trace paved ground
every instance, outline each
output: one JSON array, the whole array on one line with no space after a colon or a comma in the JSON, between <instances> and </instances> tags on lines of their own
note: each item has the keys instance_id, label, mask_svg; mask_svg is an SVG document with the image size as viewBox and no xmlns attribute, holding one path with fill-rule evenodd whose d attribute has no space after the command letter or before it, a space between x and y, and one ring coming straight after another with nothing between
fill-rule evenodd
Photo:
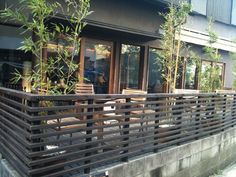
<instances>
[{"instance_id":1,"label":"paved ground","mask_svg":"<svg viewBox=\"0 0 236 177\"><path fill-rule=\"evenodd\" d=\"M217 175L213 175L209 177L236 177L236 163L235 163L233 164L230 166L229 166L223 170L218 172L218 174Z\"/></svg>"}]
</instances>

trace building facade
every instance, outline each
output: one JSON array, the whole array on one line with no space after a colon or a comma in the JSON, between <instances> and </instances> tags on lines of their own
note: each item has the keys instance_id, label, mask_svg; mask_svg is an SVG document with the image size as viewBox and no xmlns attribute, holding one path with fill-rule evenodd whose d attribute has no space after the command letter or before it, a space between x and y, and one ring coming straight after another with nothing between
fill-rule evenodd
<instances>
[{"instance_id":1,"label":"building facade","mask_svg":"<svg viewBox=\"0 0 236 177\"><path fill-rule=\"evenodd\" d=\"M77 61L80 65L80 75L89 82L94 84L95 93L119 93L125 88L130 88L146 90L151 93L162 92L163 89L160 64L158 62L158 51L161 50L161 31L160 27L163 22L163 18L158 13L167 11L168 2L161 0L98 0L100 1L91 0L91 10L93 13L86 18L87 25L82 32L81 49ZM220 3L220 0L216 1L212 0L190 0L194 11L190 14L187 22L181 34L182 40L191 45L191 49L195 51L202 59L202 68L207 67L214 67L215 63L207 59L202 48L206 45L208 37L206 32L208 17L212 16L216 21L214 24L214 30L219 34L219 39L215 47L219 48L222 58L216 65L221 67L221 77L225 88L232 88L233 80L232 69L233 71L233 62L228 53L236 51L235 46L231 41L236 37L236 30L235 26L236 22L235 16L236 10L236 0L226 0L225 4ZM24 83L14 84L11 83L11 73L18 69L23 73L27 73L31 68L33 64L31 54L26 54L18 49L21 45L23 38L33 34L23 34L19 24L1 21L0 28L0 86L21 89L24 87ZM199 81L197 75L197 66L185 58L183 67L179 72L179 76L177 87L187 89L199 89ZM63 40L59 39L48 44L47 55L53 54L53 48L63 44ZM15 2L11 0L0 1L0 9Z\"/></svg>"}]
</instances>

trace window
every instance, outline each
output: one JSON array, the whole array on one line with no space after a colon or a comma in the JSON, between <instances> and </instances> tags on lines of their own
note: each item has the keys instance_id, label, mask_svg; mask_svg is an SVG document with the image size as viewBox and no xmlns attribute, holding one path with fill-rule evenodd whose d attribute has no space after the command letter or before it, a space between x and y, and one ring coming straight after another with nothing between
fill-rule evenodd
<instances>
[{"instance_id":1,"label":"window","mask_svg":"<svg viewBox=\"0 0 236 177\"><path fill-rule=\"evenodd\" d=\"M212 91L216 90L217 89L221 89L224 83L224 64L222 63L210 61L202 61L201 73L200 88L201 90Z\"/></svg>"},{"instance_id":2,"label":"window","mask_svg":"<svg viewBox=\"0 0 236 177\"><path fill-rule=\"evenodd\" d=\"M206 15L206 12L207 0L191 0L191 4L193 9L193 11L195 11L200 14L205 15Z\"/></svg>"},{"instance_id":3,"label":"window","mask_svg":"<svg viewBox=\"0 0 236 177\"><path fill-rule=\"evenodd\" d=\"M186 62L185 80L184 88L187 89L197 89L197 65L195 61L191 59L188 59Z\"/></svg>"},{"instance_id":4,"label":"window","mask_svg":"<svg viewBox=\"0 0 236 177\"><path fill-rule=\"evenodd\" d=\"M137 46L129 45L122 44L121 48L120 65L120 91L122 92L123 89L129 88L138 89L140 84L140 55L141 47Z\"/></svg>"},{"instance_id":5,"label":"window","mask_svg":"<svg viewBox=\"0 0 236 177\"><path fill-rule=\"evenodd\" d=\"M232 2L233 3L232 6L231 21L231 24L236 25L236 0L233 0Z\"/></svg>"},{"instance_id":6,"label":"window","mask_svg":"<svg viewBox=\"0 0 236 177\"><path fill-rule=\"evenodd\" d=\"M177 72L176 85L176 89L182 89L184 86L184 81L185 65L185 61L183 57L182 57L179 59Z\"/></svg>"},{"instance_id":7,"label":"window","mask_svg":"<svg viewBox=\"0 0 236 177\"><path fill-rule=\"evenodd\" d=\"M87 40L87 38L85 42L84 61L84 79L86 83L90 83L94 84L94 87L95 93L101 94L104 93L108 93L109 91L110 70L112 44L108 42L103 41Z\"/></svg>"},{"instance_id":8,"label":"window","mask_svg":"<svg viewBox=\"0 0 236 177\"><path fill-rule=\"evenodd\" d=\"M214 20L229 24L230 24L231 13L231 9L232 3L231 5L232 0L223 0L225 1L219 0L208 0L207 7L207 16L209 17L213 17Z\"/></svg>"},{"instance_id":9,"label":"window","mask_svg":"<svg viewBox=\"0 0 236 177\"><path fill-rule=\"evenodd\" d=\"M25 53L17 49L21 46L21 42L25 39L24 38L29 36L31 34L27 33L21 34L24 30L23 29L19 29L15 27L7 26L0 25L0 86L2 86L14 89L20 90L24 89L28 91L27 88L29 88L30 83L29 83L25 80L21 80L17 83L13 85L12 78L15 76L13 75L16 71L18 71L25 76L30 74L32 71L32 63L31 61L32 57L30 53Z\"/></svg>"},{"instance_id":10,"label":"window","mask_svg":"<svg viewBox=\"0 0 236 177\"><path fill-rule=\"evenodd\" d=\"M159 93L163 92L163 86L162 71L162 67L160 59L161 55L160 54L160 50L158 49L150 48L149 51L149 67L148 84L148 92L151 93Z\"/></svg>"},{"instance_id":11,"label":"window","mask_svg":"<svg viewBox=\"0 0 236 177\"><path fill-rule=\"evenodd\" d=\"M219 76L222 84L223 86L224 80L224 63L213 63L213 65L212 66L217 68L219 71L218 70Z\"/></svg>"}]
</instances>

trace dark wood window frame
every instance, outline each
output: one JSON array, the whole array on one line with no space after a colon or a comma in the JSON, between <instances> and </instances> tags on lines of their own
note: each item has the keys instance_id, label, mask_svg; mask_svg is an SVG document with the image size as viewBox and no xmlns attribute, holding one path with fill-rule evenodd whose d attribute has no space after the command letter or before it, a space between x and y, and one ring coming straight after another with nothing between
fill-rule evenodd
<instances>
[{"instance_id":1,"label":"dark wood window frame","mask_svg":"<svg viewBox=\"0 0 236 177\"><path fill-rule=\"evenodd\" d=\"M150 67L149 66L150 62L149 58L150 60L150 49L160 50L158 51L164 50L162 48L158 47L148 46L147 49L148 49L147 54L147 60L146 64L147 62L147 67L146 72L147 70L146 80L145 89L148 90L149 80Z\"/></svg>"},{"instance_id":2,"label":"dark wood window frame","mask_svg":"<svg viewBox=\"0 0 236 177\"><path fill-rule=\"evenodd\" d=\"M108 44L111 45L111 55L110 68L109 75L110 73L109 82L109 89L108 93L114 93L113 86L114 88L114 78L115 70L113 69L115 65L114 48L114 42L112 41L99 39L84 37L81 38L80 51L80 62L79 73L81 77L84 77L84 68L85 60L84 62L85 50L85 44L87 40L97 42L103 42ZM82 79L80 82L84 82Z\"/></svg>"},{"instance_id":3,"label":"dark wood window frame","mask_svg":"<svg viewBox=\"0 0 236 177\"><path fill-rule=\"evenodd\" d=\"M224 88L225 78L225 68L226 64L224 62L218 61L218 62L210 60L202 59L201 62L201 67L200 65L201 68L200 69L202 69L202 62L205 62L203 61L211 63L211 66L212 68L214 63L218 64L222 64L223 65L222 76L221 74L222 78L222 84ZM202 70L199 71L201 72ZM199 83L198 85L199 88ZM199 78L198 81L199 82Z\"/></svg>"},{"instance_id":4,"label":"dark wood window frame","mask_svg":"<svg viewBox=\"0 0 236 177\"><path fill-rule=\"evenodd\" d=\"M147 71L146 61L147 59L147 53L145 49L147 48L146 46L135 43L129 42L131 43L125 42L119 42L119 52L117 51L119 58L118 57L119 63L118 67L115 68L119 71L117 71L118 79L115 83L117 84L117 87L116 92L119 93L120 91L120 84L121 80L120 73L121 75L120 71L121 63L120 64L121 56L122 44L125 45L129 45L136 46L140 47L140 57L139 70L139 74L138 79L139 77L138 89L143 90L147 89L145 87L146 77L145 70Z\"/></svg>"},{"instance_id":5,"label":"dark wood window frame","mask_svg":"<svg viewBox=\"0 0 236 177\"><path fill-rule=\"evenodd\" d=\"M201 62L200 66L196 66L195 75L196 80L195 83L195 88L193 88L197 90L201 87L199 85L200 79L199 74L201 73L202 69L202 64L204 61L207 62L211 63L211 68L215 62L216 64L218 63L223 65L222 78L222 83L224 86L225 78L225 63L223 62L218 62L210 60L202 59L201 58ZM187 65L187 58L184 62L183 66L184 70L183 73L182 78L181 78L183 83L181 89L185 89L185 83L186 79L185 77L187 76L185 76Z\"/></svg>"}]
</instances>

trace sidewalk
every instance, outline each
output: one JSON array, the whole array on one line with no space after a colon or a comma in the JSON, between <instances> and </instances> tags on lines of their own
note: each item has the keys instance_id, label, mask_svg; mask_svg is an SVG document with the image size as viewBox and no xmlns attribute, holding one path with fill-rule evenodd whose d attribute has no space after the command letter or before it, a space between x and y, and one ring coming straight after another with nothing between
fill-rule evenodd
<instances>
[{"instance_id":1,"label":"sidewalk","mask_svg":"<svg viewBox=\"0 0 236 177\"><path fill-rule=\"evenodd\" d=\"M211 177L236 177L236 163L232 164L232 165L227 167L223 170L218 173L218 174L210 176Z\"/></svg>"}]
</instances>

